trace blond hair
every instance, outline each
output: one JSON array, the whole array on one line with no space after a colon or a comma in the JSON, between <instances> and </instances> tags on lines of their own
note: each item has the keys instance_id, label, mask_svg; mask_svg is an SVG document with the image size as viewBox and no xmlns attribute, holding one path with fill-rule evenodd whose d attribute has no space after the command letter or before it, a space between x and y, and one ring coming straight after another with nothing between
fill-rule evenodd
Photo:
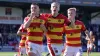
<instances>
[{"instance_id":1,"label":"blond hair","mask_svg":"<svg viewBox=\"0 0 100 56\"><path fill-rule=\"evenodd\" d=\"M60 4L57 2L52 2L51 5L53 4L57 4L60 8Z\"/></svg>"},{"instance_id":2,"label":"blond hair","mask_svg":"<svg viewBox=\"0 0 100 56\"><path fill-rule=\"evenodd\" d=\"M76 13L76 8L70 8L66 11L69 11L74 10Z\"/></svg>"}]
</instances>

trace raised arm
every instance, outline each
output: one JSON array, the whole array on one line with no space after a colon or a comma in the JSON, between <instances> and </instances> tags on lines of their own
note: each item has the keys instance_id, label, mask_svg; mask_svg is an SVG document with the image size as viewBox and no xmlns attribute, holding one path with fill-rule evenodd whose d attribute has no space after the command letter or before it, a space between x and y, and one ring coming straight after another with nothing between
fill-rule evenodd
<instances>
[{"instance_id":1,"label":"raised arm","mask_svg":"<svg viewBox=\"0 0 100 56\"><path fill-rule=\"evenodd\" d=\"M30 25L32 20L36 18L35 17L34 13L31 13L30 17L27 19L28 20L24 22L24 27L25 29L29 27Z\"/></svg>"},{"instance_id":2,"label":"raised arm","mask_svg":"<svg viewBox=\"0 0 100 56\"><path fill-rule=\"evenodd\" d=\"M25 29L23 29L23 23L18 30L17 33L17 35L26 35L27 33Z\"/></svg>"}]
</instances>

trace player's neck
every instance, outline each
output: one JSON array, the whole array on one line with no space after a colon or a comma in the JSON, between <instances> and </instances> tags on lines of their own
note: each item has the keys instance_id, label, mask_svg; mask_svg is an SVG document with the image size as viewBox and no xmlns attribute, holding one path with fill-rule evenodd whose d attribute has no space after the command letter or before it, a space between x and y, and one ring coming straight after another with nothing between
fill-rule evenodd
<instances>
[{"instance_id":1,"label":"player's neck","mask_svg":"<svg viewBox=\"0 0 100 56\"><path fill-rule=\"evenodd\" d=\"M53 18L54 17L57 17L59 13L52 13Z\"/></svg>"},{"instance_id":2,"label":"player's neck","mask_svg":"<svg viewBox=\"0 0 100 56\"><path fill-rule=\"evenodd\" d=\"M68 18L69 19L69 21L72 21L73 20L74 23L75 23L75 18ZM71 19L73 19L71 20Z\"/></svg>"},{"instance_id":3,"label":"player's neck","mask_svg":"<svg viewBox=\"0 0 100 56\"><path fill-rule=\"evenodd\" d=\"M37 19L40 15L40 13L37 13L36 15Z\"/></svg>"}]
</instances>

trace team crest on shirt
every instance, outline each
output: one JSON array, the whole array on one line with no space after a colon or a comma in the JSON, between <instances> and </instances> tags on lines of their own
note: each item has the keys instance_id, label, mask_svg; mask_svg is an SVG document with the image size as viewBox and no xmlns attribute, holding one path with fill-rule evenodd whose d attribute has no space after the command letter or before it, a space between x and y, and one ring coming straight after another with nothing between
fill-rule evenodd
<instances>
[{"instance_id":1,"label":"team crest on shirt","mask_svg":"<svg viewBox=\"0 0 100 56\"><path fill-rule=\"evenodd\" d=\"M40 22L43 22L43 20L40 20Z\"/></svg>"},{"instance_id":2,"label":"team crest on shirt","mask_svg":"<svg viewBox=\"0 0 100 56\"><path fill-rule=\"evenodd\" d=\"M36 29L36 27L33 27L33 29Z\"/></svg>"},{"instance_id":3,"label":"team crest on shirt","mask_svg":"<svg viewBox=\"0 0 100 56\"><path fill-rule=\"evenodd\" d=\"M48 21L51 21L49 18Z\"/></svg>"},{"instance_id":4,"label":"team crest on shirt","mask_svg":"<svg viewBox=\"0 0 100 56\"><path fill-rule=\"evenodd\" d=\"M76 28L79 28L79 26L76 26Z\"/></svg>"},{"instance_id":5,"label":"team crest on shirt","mask_svg":"<svg viewBox=\"0 0 100 56\"><path fill-rule=\"evenodd\" d=\"M61 22L60 18L58 21L59 22Z\"/></svg>"}]
</instances>

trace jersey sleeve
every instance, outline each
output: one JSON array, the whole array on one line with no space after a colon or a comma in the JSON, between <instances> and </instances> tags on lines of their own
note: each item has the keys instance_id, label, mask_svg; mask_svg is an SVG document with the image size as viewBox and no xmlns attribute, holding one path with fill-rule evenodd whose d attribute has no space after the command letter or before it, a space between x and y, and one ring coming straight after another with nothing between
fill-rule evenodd
<instances>
[{"instance_id":1,"label":"jersey sleeve","mask_svg":"<svg viewBox=\"0 0 100 56\"><path fill-rule=\"evenodd\" d=\"M82 26L81 30L84 31L86 30L86 28L84 24L83 25L83 21L81 24Z\"/></svg>"},{"instance_id":2,"label":"jersey sleeve","mask_svg":"<svg viewBox=\"0 0 100 56\"><path fill-rule=\"evenodd\" d=\"M22 24L19 29L20 32L27 32L27 30L23 28L23 24Z\"/></svg>"},{"instance_id":3,"label":"jersey sleeve","mask_svg":"<svg viewBox=\"0 0 100 56\"><path fill-rule=\"evenodd\" d=\"M25 17L24 19L24 23L28 21L29 17Z\"/></svg>"},{"instance_id":4,"label":"jersey sleeve","mask_svg":"<svg viewBox=\"0 0 100 56\"><path fill-rule=\"evenodd\" d=\"M48 13L42 13L41 15L47 18L52 15Z\"/></svg>"},{"instance_id":5,"label":"jersey sleeve","mask_svg":"<svg viewBox=\"0 0 100 56\"><path fill-rule=\"evenodd\" d=\"M48 18L50 14L42 13L44 14L40 14L43 16L45 22L44 24L47 28L47 24Z\"/></svg>"},{"instance_id":6,"label":"jersey sleeve","mask_svg":"<svg viewBox=\"0 0 100 56\"><path fill-rule=\"evenodd\" d=\"M22 32L23 26L22 28L23 24L22 24L18 30L18 31Z\"/></svg>"},{"instance_id":7,"label":"jersey sleeve","mask_svg":"<svg viewBox=\"0 0 100 56\"><path fill-rule=\"evenodd\" d=\"M41 19L40 23L41 21L41 24L45 24L46 22L46 16L45 18L42 14L39 18Z\"/></svg>"}]
</instances>

